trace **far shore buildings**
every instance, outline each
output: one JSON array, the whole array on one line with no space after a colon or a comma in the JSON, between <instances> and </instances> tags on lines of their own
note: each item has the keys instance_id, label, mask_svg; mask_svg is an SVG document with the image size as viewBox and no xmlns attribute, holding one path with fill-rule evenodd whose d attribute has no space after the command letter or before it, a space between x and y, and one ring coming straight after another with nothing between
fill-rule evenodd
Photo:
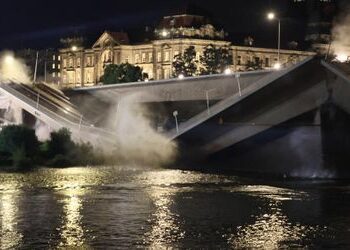
<instances>
[{"instance_id":1,"label":"far shore buildings","mask_svg":"<svg viewBox=\"0 0 350 250\"><path fill-rule=\"evenodd\" d=\"M61 49L58 57L61 61L52 67L60 69L59 75L60 79L59 84L60 87L71 87L90 86L98 84L102 75L103 75L105 66L109 64L115 64L128 63L140 66L150 79L159 80L164 79L168 79L172 77L172 63L174 56L182 53L190 46L194 46L197 52L196 56L198 60L206 47L211 44L217 47L227 47L232 54L233 60L231 67L231 71L244 71L248 62L259 62L265 70L273 67L278 61L278 49L258 48L249 46L249 40L246 46L235 46L225 39L226 35L224 30L214 27L204 16L184 14L164 17L156 28L150 31L153 37L142 43L133 43L130 39L128 34L124 32L117 32L105 31L92 46L91 48L86 48L82 46L71 44L67 48ZM291 50L280 50L280 63L283 65L294 64L315 53L312 52Z\"/></svg>"}]
</instances>

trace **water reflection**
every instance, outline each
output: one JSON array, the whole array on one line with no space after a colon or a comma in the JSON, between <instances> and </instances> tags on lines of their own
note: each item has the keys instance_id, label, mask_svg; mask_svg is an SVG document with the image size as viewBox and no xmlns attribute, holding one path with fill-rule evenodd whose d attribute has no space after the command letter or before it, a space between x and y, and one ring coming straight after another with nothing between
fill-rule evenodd
<instances>
[{"instance_id":1,"label":"water reflection","mask_svg":"<svg viewBox=\"0 0 350 250\"><path fill-rule=\"evenodd\" d=\"M85 238L84 231L82 224L82 216L81 212L82 206L82 201L80 196L84 194L82 190L78 189L69 189L62 192L65 197L63 201L63 224L61 228L59 228L61 239L60 246L70 247L75 246L73 247L78 247L83 246L85 242Z\"/></svg>"},{"instance_id":2,"label":"water reflection","mask_svg":"<svg viewBox=\"0 0 350 250\"><path fill-rule=\"evenodd\" d=\"M181 228L180 216L171 209L174 202L175 195L180 191L179 187L170 186L172 184L179 183L183 183L186 175L178 171L166 171L162 172L148 172L145 177L149 186L148 192L149 196L153 202L155 209L149 221L151 224L151 230L145 234L145 238L144 243L148 245L152 249L164 249L170 247L174 247L174 243L185 237L185 233Z\"/></svg>"},{"instance_id":3,"label":"water reflection","mask_svg":"<svg viewBox=\"0 0 350 250\"><path fill-rule=\"evenodd\" d=\"M229 242L233 248L245 248L273 249L288 248L292 246L298 247L301 241L305 239L307 235L316 232L319 228L298 224L300 223L293 224L284 213L282 207L284 201L291 200L306 199L306 194L301 192L296 192L292 190L266 186L242 186L239 191L245 192L251 196L258 197L261 199L266 200L265 207L260 207L257 215L253 216L254 220L254 223L237 227L237 231L229 237Z\"/></svg>"},{"instance_id":4,"label":"water reflection","mask_svg":"<svg viewBox=\"0 0 350 250\"><path fill-rule=\"evenodd\" d=\"M70 248L88 248L86 230L84 229L83 222L84 217L82 213L83 209L83 202L88 192L88 187L93 184L97 186L101 179L101 174L94 169L85 168L71 168L69 169L61 169L56 172L56 181L51 185L55 186L61 201L63 210L62 213L62 223L61 227L57 229L60 233L61 240L58 245L59 247Z\"/></svg>"},{"instance_id":5,"label":"water reflection","mask_svg":"<svg viewBox=\"0 0 350 250\"><path fill-rule=\"evenodd\" d=\"M9 192L2 194L1 199L0 207L1 217L0 242L0 249L10 249L19 247L21 244L23 236L18 230L17 226L18 220L18 193Z\"/></svg>"}]
</instances>

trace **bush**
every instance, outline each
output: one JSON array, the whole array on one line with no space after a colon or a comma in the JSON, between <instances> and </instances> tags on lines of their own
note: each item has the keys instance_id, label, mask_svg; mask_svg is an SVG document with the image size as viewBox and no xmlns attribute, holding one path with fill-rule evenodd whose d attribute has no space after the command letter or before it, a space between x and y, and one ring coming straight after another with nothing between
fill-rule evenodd
<instances>
[{"instance_id":1,"label":"bush","mask_svg":"<svg viewBox=\"0 0 350 250\"><path fill-rule=\"evenodd\" d=\"M59 154L60 155L57 155L51 160L47 163L48 166L55 167L66 167L71 166L73 165L71 159L67 156Z\"/></svg>"},{"instance_id":2,"label":"bush","mask_svg":"<svg viewBox=\"0 0 350 250\"><path fill-rule=\"evenodd\" d=\"M51 133L51 140L48 141L46 147L47 153L47 157L52 158L56 156L57 155L66 155L70 153L74 148L74 143L71 139L71 133L68 129L64 128L63 128L57 131Z\"/></svg>"},{"instance_id":3,"label":"bush","mask_svg":"<svg viewBox=\"0 0 350 250\"><path fill-rule=\"evenodd\" d=\"M23 146L16 149L15 150L12 155L12 166L16 168L29 168L33 166L33 161L29 158L27 156L24 145Z\"/></svg>"},{"instance_id":4,"label":"bush","mask_svg":"<svg viewBox=\"0 0 350 250\"><path fill-rule=\"evenodd\" d=\"M38 155L39 149L39 142L35 134L35 130L22 126L15 125L11 125L3 128L0 133L0 151L4 153L8 153L12 155L14 151L19 149L23 147L23 149L27 156L34 157Z\"/></svg>"}]
</instances>

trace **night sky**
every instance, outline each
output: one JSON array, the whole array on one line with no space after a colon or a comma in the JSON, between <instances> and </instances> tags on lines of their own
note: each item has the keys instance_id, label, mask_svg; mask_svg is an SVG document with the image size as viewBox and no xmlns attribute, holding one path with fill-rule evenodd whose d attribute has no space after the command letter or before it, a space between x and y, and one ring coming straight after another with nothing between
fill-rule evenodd
<instances>
[{"instance_id":1,"label":"night sky","mask_svg":"<svg viewBox=\"0 0 350 250\"><path fill-rule=\"evenodd\" d=\"M53 47L59 45L59 38L71 35L78 35L88 31L101 32L106 29L117 31L124 30L156 24L163 15L177 14L189 4L195 4L212 16L212 20L231 34L231 39L235 42L240 42L244 36L251 35L255 38L257 45L273 46L277 30L276 24L270 23L264 19L266 11L273 8L284 14L286 0L215 0L208 1L198 0L178 0L174 1L166 0L135 0L131 1L99 0L92 1L82 0L69 1L65 0L52 1L44 0L7 0L2 3L0 19L0 49L6 49L36 47ZM297 35L290 37L290 30L294 24L288 24L289 27L284 27L283 40L298 40Z\"/></svg>"}]
</instances>

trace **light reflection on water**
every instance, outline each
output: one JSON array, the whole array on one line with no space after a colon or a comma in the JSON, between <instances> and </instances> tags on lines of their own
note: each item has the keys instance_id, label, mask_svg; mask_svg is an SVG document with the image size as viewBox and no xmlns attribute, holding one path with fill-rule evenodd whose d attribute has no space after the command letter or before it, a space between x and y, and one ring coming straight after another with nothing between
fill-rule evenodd
<instances>
[{"instance_id":1,"label":"light reflection on water","mask_svg":"<svg viewBox=\"0 0 350 250\"><path fill-rule=\"evenodd\" d=\"M41 248L46 245L50 248L97 248L104 249L127 248L147 248L154 249L177 248L256 248L271 249L295 247L299 248L312 247L325 240L327 246L336 246L333 241L342 246L350 246L349 238L350 234L350 190L349 186L324 186L310 185L306 187L297 183L290 185L281 184L275 185L254 183L255 181L236 177L170 170L154 170L138 168L106 167L98 168L45 169L34 172L13 174L0 173L0 240L0 249L22 248L31 249ZM42 214L38 214L38 210L30 209L40 205ZM334 213L332 207L337 207L338 211Z\"/></svg>"},{"instance_id":2,"label":"light reflection on water","mask_svg":"<svg viewBox=\"0 0 350 250\"><path fill-rule=\"evenodd\" d=\"M17 227L18 213L19 206L18 201L18 194L14 193L5 193L1 196L0 207L1 218L0 239L0 249L9 249L14 248L20 245L23 235L19 232Z\"/></svg>"},{"instance_id":3,"label":"light reflection on water","mask_svg":"<svg viewBox=\"0 0 350 250\"><path fill-rule=\"evenodd\" d=\"M169 175L164 172L150 172L140 178L146 179L151 188L147 190L149 196L154 203L155 209L149 220L152 224L150 231L145 233L144 244L148 245L152 249L164 249L170 246L174 242L178 241L185 236L185 232L181 228L179 221L179 215L171 211L171 207L173 204L173 198L179 190L169 187L171 184L183 182L183 174L179 171L171 171Z\"/></svg>"},{"instance_id":4,"label":"light reflection on water","mask_svg":"<svg viewBox=\"0 0 350 250\"><path fill-rule=\"evenodd\" d=\"M63 214L62 219L63 225L58 229L60 233L61 239L62 240L59 244L59 246L80 247L84 245L85 241L84 234L84 230L82 226L82 216L81 212L82 206L82 201L80 196L83 196L83 192L80 190L76 190L72 189L70 190L66 190L63 194L65 197L63 201L62 200L63 206Z\"/></svg>"}]
</instances>

